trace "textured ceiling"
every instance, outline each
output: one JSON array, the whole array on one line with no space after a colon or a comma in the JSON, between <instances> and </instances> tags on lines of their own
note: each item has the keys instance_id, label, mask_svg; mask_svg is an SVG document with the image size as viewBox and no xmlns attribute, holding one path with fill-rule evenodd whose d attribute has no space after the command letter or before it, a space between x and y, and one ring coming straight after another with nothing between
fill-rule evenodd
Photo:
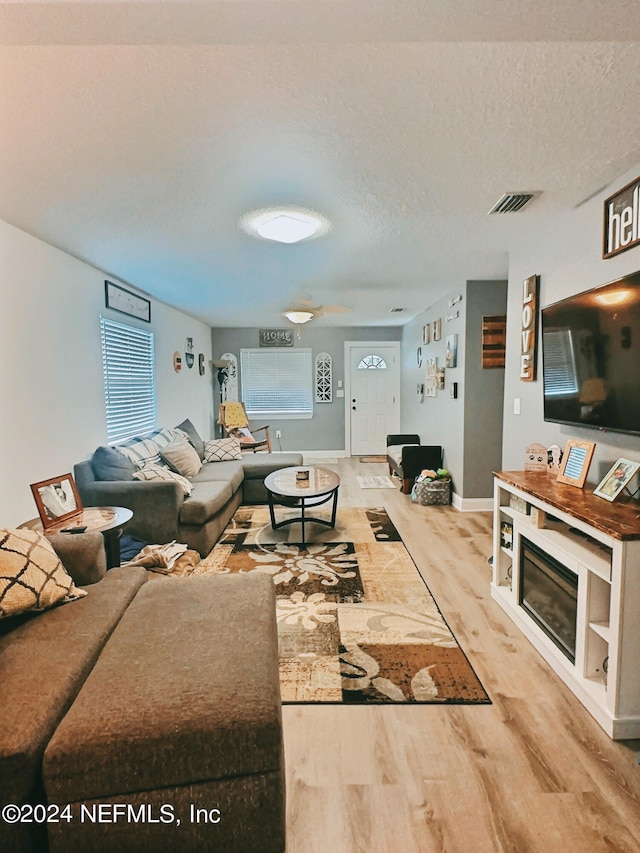
<instances>
[{"instance_id":1,"label":"textured ceiling","mask_svg":"<svg viewBox=\"0 0 640 853\"><path fill-rule=\"evenodd\" d=\"M351 306L354 313L328 315L319 324L378 325L402 323L468 279L506 277L510 243L552 214L570 210L640 161L640 19L637 2L582 2L514 4L512 0L327 2L312 0L213 0L207 3L123 3L0 3L0 217L124 281L215 326L282 325L281 311L299 297ZM236 226L243 212L270 204L299 204L322 211L334 225L326 237L286 247L253 240ZM503 191L543 191L527 210L511 216L486 216Z\"/></svg>"}]
</instances>

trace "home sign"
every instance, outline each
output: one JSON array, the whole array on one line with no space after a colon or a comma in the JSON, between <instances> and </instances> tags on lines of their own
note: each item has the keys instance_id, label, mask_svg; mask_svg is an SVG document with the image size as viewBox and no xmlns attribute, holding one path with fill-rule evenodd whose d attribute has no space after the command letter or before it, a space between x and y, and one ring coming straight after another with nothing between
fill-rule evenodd
<instances>
[{"instance_id":1,"label":"home sign","mask_svg":"<svg viewBox=\"0 0 640 853\"><path fill-rule=\"evenodd\" d=\"M608 259L639 244L640 240L640 176L604 201L604 209L603 242L603 258Z\"/></svg>"},{"instance_id":2,"label":"home sign","mask_svg":"<svg viewBox=\"0 0 640 853\"><path fill-rule=\"evenodd\" d=\"M525 381L532 381L536 379L538 315L539 276L533 275L524 280L523 287L522 320L520 366L520 380Z\"/></svg>"},{"instance_id":3,"label":"home sign","mask_svg":"<svg viewBox=\"0 0 640 853\"><path fill-rule=\"evenodd\" d=\"M273 329L259 329L259 347L293 347L293 333L291 330Z\"/></svg>"}]
</instances>

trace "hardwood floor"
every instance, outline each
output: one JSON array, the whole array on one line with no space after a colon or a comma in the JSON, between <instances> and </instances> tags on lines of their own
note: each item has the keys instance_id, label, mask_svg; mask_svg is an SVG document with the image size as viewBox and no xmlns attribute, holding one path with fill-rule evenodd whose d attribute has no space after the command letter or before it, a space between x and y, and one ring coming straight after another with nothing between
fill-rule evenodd
<instances>
[{"instance_id":1,"label":"hardwood floor","mask_svg":"<svg viewBox=\"0 0 640 853\"><path fill-rule=\"evenodd\" d=\"M283 706L288 806L288 853L430 853L437 850L446 853L599 853L640 851L640 741L612 742L490 597L491 513L461 513L450 507L419 507L398 491L360 489L355 476L387 474L386 464L362 464L355 458L329 463L315 462L341 475L339 506L385 506L446 618L492 699L492 706Z\"/></svg>"}]
</instances>

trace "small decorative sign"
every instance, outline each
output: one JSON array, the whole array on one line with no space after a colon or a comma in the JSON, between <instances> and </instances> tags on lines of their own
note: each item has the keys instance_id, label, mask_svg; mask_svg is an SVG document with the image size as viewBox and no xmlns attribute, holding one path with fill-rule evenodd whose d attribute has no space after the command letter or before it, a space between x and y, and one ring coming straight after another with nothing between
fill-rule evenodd
<instances>
[{"instance_id":1,"label":"small decorative sign","mask_svg":"<svg viewBox=\"0 0 640 853\"><path fill-rule=\"evenodd\" d=\"M520 377L521 381L535 381L536 377L537 357L538 313L539 276L533 275L524 280L523 287L522 325L521 340Z\"/></svg>"},{"instance_id":2,"label":"small decorative sign","mask_svg":"<svg viewBox=\"0 0 640 853\"><path fill-rule=\"evenodd\" d=\"M284 329L259 329L259 347L293 347L293 331Z\"/></svg>"},{"instance_id":3,"label":"small decorative sign","mask_svg":"<svg viewBox=\"0 0 640 853\"><path fill-rule=\"evenodd\" d=\"M640 243L640 176L604 201L603 229L603 258L608 259L635 246Z\"/></svg>"},{"instance_id":4,"label":"small decorative sign","mask_svg":"<svg viewBox=\"0 0 640 853\"><path fill-rule=\"evenodd\" d=\"M525 471L532 472L546 472L547 468L547 450L546 446L540 443L533 443L526 448L525 466Z\"/></svg>"},{"instance_id":5,"label":"small decorative sign","mask_svg":"<svg viewBox=\"0 0 640 853\"><path fill-rule=\"evenodd\" d=\"M131 292L120 286L105 280L105 306L111 309L137 318L146 322L151 322L151 301Z\"/></svg>"}]
</instances>

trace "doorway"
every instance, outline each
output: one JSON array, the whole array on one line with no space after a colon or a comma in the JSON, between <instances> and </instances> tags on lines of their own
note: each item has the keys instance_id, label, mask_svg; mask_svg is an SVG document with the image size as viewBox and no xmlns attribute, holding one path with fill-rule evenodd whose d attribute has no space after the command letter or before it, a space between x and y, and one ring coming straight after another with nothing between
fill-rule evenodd
<instances>
[{"instance_id":1,"label":"doorway","mask_svg":"<svg viewBox=\"0 0 640 853\"><path fill-rule=\"evenodd\" d=\"M365 341L352 342L346 341L345 346L345 444L347 456L384 454L386 450L386 434L399 432L400 424L400 341L375 342Z\"/></svg>"}]
</instances>

